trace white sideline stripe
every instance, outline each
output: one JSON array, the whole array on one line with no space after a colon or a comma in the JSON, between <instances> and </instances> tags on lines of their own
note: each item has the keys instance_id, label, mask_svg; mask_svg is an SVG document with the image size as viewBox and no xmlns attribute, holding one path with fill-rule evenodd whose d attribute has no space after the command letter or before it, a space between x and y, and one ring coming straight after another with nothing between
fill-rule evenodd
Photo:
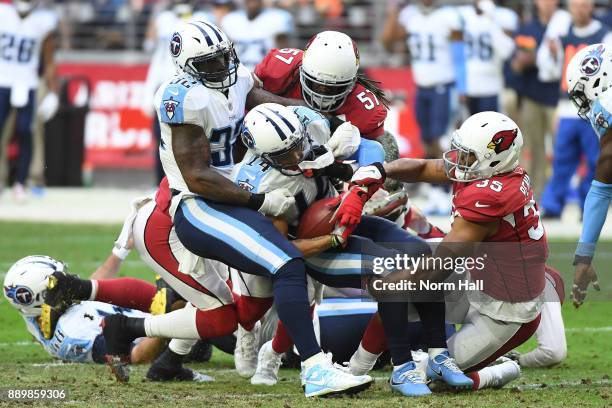
<instances>
[{"instance_id":1,"label":"white sideline stripe","mask_svg":"<svg viewBox=\"0 0 612 408\"><path fill-rule=\"evenodd\" d=\"M601 327L594 327L574 328L567 328L566 327L565 332L608 332L612 331L612 326L605 326Z\"/></svg>"}]
</instances>

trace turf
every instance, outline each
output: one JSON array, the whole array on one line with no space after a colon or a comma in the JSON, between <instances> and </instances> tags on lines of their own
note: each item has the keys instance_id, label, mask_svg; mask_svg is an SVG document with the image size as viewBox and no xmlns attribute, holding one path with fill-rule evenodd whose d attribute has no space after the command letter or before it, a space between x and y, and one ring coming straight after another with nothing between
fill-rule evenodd
<instances>
[{"instance_id":1,"label":"turf","mask_svg":"<svg viewBox=\"0 0 612 408\"><path fill-rule=\"evenodd\" d=\"M63 388L69 391L69 400L56 405L97 407L108 406L145 406L268 407L292 407L313 406L336 407L359 406L375 407L418 406L439 407L553 407L612 406L612 355L612 303L609 296L612 292L612 283L608 273L610 258L604 254L612 253L612 241L600 244L601 257L597 265L603 286L601 295L576 311L567 302L563 309L567 331L568 357L561 365L550 369L524 369L522 378L510 387L502 390L487 390L474 393L440 393L425 399L407 399L392 395L386 385L387 371L374 372L377 382L371 389L354 398L306 400L302 394L297 371L281 370L281 382L276 387L254 386L233 372L231 357L215 349L211 363L193 366L217 378L216 382L198 385L173 383L169 384L150 383L143 380L146 367L135 367L129 385L119 385L112 380L105 366L93 365L59 364L46 354L40 346L32 342L19 315L7 303L3 296L0 302L0 388ZM46 254L68 262L70 269L84 277L88 276L107 255L120 226L103 226L12 223L0 222L0 278L15 260L30 254ZM572 243L554 242L551 246L551 261L570 283ZM135 254L130 254L120 274L152 280L152 274ZM49 406L50 402L35 402L28 405ZM533 347L535 342L531 340L522 349ZM0 401L0 406L11 405L6 401Z\"/></svg>"}]
</instances>

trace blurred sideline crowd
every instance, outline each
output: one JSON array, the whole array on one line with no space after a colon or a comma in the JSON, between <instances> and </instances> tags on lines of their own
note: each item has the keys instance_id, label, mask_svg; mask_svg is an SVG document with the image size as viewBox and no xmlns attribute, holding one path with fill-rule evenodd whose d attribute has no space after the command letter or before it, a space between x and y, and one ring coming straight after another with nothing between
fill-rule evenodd
<instances>
[{"instance_id":1,"label":"blurred sideline crowd","mask_svg":"<svg viewBox=\"0 0 612 408\"><path fill-rule=\"evenodd\" d=\"M344 31L356 41L362 54L362 66L410 66L417 93L406 98L413 101L426 157L439 157L455 125L469 115L480 111L497 110L508 114L522 129L526 145L523 163L531 177L535 193L540 201L545 218L559 218L568 199L582 205L592 178L598 151L597 139L587 122L580 120L572 110L562 88L564 67L578 49L591 43L612 41L608 27L612 26L612 2L588 0L478 1L473 2L422 0L409 1L335 0L94 0L90 1L56 0L40 2L34 11L47 13L48 28L35 51L41 55L30 66L42 80L26 83L30 97L20 105L11 98L3 99L3 92L15 92L14 85L0 83L0 129L4 129L0 152L0 189L10 172L14 199L23 200L27 195L25 186L44 186L43 130L45 121L50 120L57 110L57 82L54 78L52 49L72 52L106 50L137 52L150 56L150 66L145 87L150 96L164 79L174 71L167 49L174 28L180 21L191 18L202 18L219 24L234 42L242 63L252 70L272 48L303 47L314 33L328 29ZM435 188L425 192L433 203L428 213L448 213L447 200L436 199L445 192ZM17 140L16 170L9 172L6 160L8 141ZM12 8L13 0L0 0L0 4ZM5 61L0 58L0 74Z\"/></svg>"}]
</instances>

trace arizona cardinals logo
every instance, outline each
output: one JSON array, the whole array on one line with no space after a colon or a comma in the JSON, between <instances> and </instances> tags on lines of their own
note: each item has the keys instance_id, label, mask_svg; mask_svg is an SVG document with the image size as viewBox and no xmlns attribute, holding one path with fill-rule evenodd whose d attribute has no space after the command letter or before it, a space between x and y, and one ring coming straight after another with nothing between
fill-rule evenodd
<instances>
[{"instance_id":1,"label":"arizona cardinals logo","mask_svg":"<svg viewBox=\"0 0 612 408\"><path fill-rule=\"evenodd\" d=\"M584 74L588 76L593 76L598 72L601 67L604 48L602 44L595 49L588 53L582 61L580 65L580 71Z\"/></svg>"},{"instance_id":2,"label":"arizona cardinals logo","mask_svg":"<svg viewBox=\"0 0 612 408\"><path fill-rule=\"evenodd\" d=\"M179 102L175 101L171 96L170 99L166 100L163 101L164 107L166 114L171 121L174 116L176 110L176 106L179 105Z\"/></svg>"},{"instance_id":3,"label":"arizona cardinals logo","mask_svg":"<svg viewBox=\"0 0 612 408\"><path fill-rule=\"evenodd\" d=\"M494 150L498 154L507 150L511 147L518 134L518 129L511 130L504 130L499 132L495 134L487 146L490 149Z\"/></svg>"}]
</instances>

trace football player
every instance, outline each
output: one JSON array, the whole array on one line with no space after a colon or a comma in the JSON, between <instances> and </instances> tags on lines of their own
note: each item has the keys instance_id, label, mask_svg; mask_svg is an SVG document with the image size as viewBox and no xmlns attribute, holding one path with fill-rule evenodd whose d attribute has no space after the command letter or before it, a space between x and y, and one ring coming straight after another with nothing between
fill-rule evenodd
<instances>
[{"instance_id":1,"label":"football player","mask_svg":"<svg viewBox=\"0 0 612 408\"><path fill-rule=\"evenodd\" d=\"M55 44L54 33L58 25L58 16L49 10L38 7L39 0L17 0L0 4L0 38L2 38L2 52L0 56L0 130L4 129L11 107L17 110L15 130L19 145L19 156L15 181L13 188L15 199L22 200L26 197L24 187L29 171L32 154L32 128L36 99L36 92L39 82L39 68L43 68L42 75L49 93L46 105L53 105L57 108L57 84L54 60Z\"/></svg>"},{"instance_id":2,"label":"football player","mask_svg":"<svg viewBox=\"0 0 612 408\"><path fill-rule=\"evenodd\" d=\"M465 58L462 40L462 22L456 9L448 7L438 7L435 0L424 0L408 5L400 11L393 8L387 19L381 40L388 51L393 51L396 42L406 42L410 56L411 69L418 90L415 103L417 120L425 147L427 157L438 158L442 155L438 140L446 133L450 124L451 88L456 84L458 93L464 94L465 88Z\"/></svg>"},{"instance_id":3,"label":"football player","mask_svg":"<svg viewBox=\"0 0 612 408\"><path fill-rule=\"evenodd\" d=\"M463 36L465 43L466 61L465 80L466 86L467 106L470 114L486 111L499 111L499 106L498 98L504 87L503 63L513 54L514 48L513 38L505 33L496 18L495 12L496 8L495 4L487 0L478 0L475 4L459 8L464 22Z\"/></svg>"},{"instance_id":4,"label":"football player","mask_svg":"<svg viewBox=\"0 0 612 408\"><path fill-rule=\"evenodd\" d=\"M264 7L264 0L245 0L244 5L244 10L236 10L229 13L221 20L220 26L234 43L241 62L250 70L260 63L269 51L274 48L284 48L288 46L290 36L294 31L292 15L288 11L281 9Z\"/></svg>"},{"instance_id":5,"label":"football player","mask_svg":"<svg viewBox=\"0 0 612 408\"><path fill-rule=\"evenodd\" d=\"M86 363L87 362L104 363L106 347L100 324L104 316L119 313L126 316L143 317L151 313L164 313L170 309L171 305L166 303L165 291L158 292L155 286L147 282L132 278L125 278L106 280L86 280L67 274L66 264L47 256L29 256L16 262L8 271L4 280L4 294L10 304L20 312L26 323L27 329L51 356L66 361ZM146 339L142 338L134 341L130 353L132 362L136 364L150 362L165 348L165 340L152 338ZM184 367L181 373L173 378L188 381L209 381L213 379ZM49 285L51 281L57 283L58 278L62 280L61 286L64 290L58 292L59 285ZM65 293L67 287L71 289L70 293ZM71 301L81 301L72 305ZM172 306L181 307L177 304Z\"/></svg>"},{"instance_id":6,"label":"football player","mask_svg":"<svg viewBox=\"0 0 612 408\"><path fill-rule=\"evenodd\" d=\"M367 388L373 380L368 376L354 377L335 368L322 352L316 340L310 316L302 255L272 224L263 214L274 216L282 215L296 200L285 188L262 194L252 194L238 187L226 177L233 167L232 149L238 133L246 105L256 105L266 100L287 103L286 99L253 87L253 78L246 68L241 66L231 42L219 28L205 21L185 23L172 36L170 50L179 73L162 85L154 97L162 134L160 155L171 193L171 201L166 214L172 217L175 234L185 249L179 259L169 259L183 271L192 272L200 257L220 261L239 270L273 279L275 300L279 308L279 314L295 341L306 366L303 382L318 389L309 395L354 392ZM115 315L104 319L104 332L108 348L108 362L118 379L125 381L129 379L128 364L129 345L134 338L145 336L190 339L200 339L197 314L193 310L181 309L162 316L155 316L142 319ZM180 359L181 355L170 350L168 359Z\"/></svg>"},{"instance_id":7,"label":"football player","mask_svg":"<svg viewBox=\"0 0 612 408\"><path fill-rule=\"evenodd\" d=\"M575 272L572 297L575 307L579 307L583 303L587 293L588 286L592 283L596 290L600 289L596 272L591 264L602 227L605 221L612 194L612 145L610 136L612 119L612 94L610 90L612 70L612 47L608 44L594 44L579 51L571 60L567 67L566 83L570 99L576 108L580 117L589 121L599 140L600 153L597 159L594 178L585 200L583 215L583 228L574 258Z\"/></svg>"},{"instance_id":8,"label":"football player","mask_svg":"<svg viewBox=\"0 0 612 408\"><path fill-rule=\"evenodd\" d=\"M496 112L482 112L469 117L453 135L451 149L444 153L444 158L439 160L402 159L384 165L388 176L407 182L453 183L453 222L451 230L441 242L435 253L436 257L474 256L473 243L496 243L486 247L490 253L481 269L474 268L470 272L472 281L482 280L482 290L471 290L457 302L464 305L465 321L461 329L448 340L449 350L455 358L459 367L468 372L474 372L525 341L534 333L539 324L545 278L545 264L548 252L546 235L527 175L518 163L523 139L520 129L509 117ZM406 278L413 280L431 279L444 280L449 272L419 268ZM483 379L474 378L475 383L483 383Z\"/></svg>"},{"instance_id":9,"label":"football player","mask_svg":"<svg viewBox=\"0 0 612 408\"><path fill-rule=\"evenodd\" d=\"M257 192L267 191L283 184L296 196L296 204L284 214L285 230L294 234L300 216L309 204L319 198L336 196L335 191L326 176L342 174L338 168L344 165L334 163L315 172L315 177L304 177L303 166L312 163L321 145L335 145L335 137L355 127L346 122L336 129L330 139L329 123L325 118L311 110L299 107L293 108L270 104L263 104L250 111L244 120L242 137L249 150L241 163L234 171L236 182L244 188ZM389 221L376 217L365 217L357 229L355 224L346 228L338 228L329 235L313 239L323 241L316 252L303 250L308 273L311 277L328 286L361 288L363 276L372 276L372 268L366 265L371 257L394 257L397 252L375 242L392 242L409 244L409 251L415 255L430 252L420 239L415 238ZM413 302L425 326L426 340L432 362L443 374L443 380L456 387L472 387L472 381L464 376L454 364L446 349L443 303L432 303ZM406 395L421 395L429 392L422 379L417 373L403 374L412 370L414 364L411 360L399 361L396 352L407 346L396 343L390 343L395 368L391 383L392 389ZM253 383L271 385L276 383L281 354L291 347L291 342L276 342L282 349L274 349L274 341L263 344ZM393 304L380 304L383 321L394 311ZM360 163L364 164L373 158L363 157ZM351 177L351 170L342 176L347 180ZM336 159L346 158L339 154ZM337 203L345 199L338 197ZM344 210L345 215L353 216ZM350 155L350 150L344 154Z\"/></svg>"}]
</instances>

